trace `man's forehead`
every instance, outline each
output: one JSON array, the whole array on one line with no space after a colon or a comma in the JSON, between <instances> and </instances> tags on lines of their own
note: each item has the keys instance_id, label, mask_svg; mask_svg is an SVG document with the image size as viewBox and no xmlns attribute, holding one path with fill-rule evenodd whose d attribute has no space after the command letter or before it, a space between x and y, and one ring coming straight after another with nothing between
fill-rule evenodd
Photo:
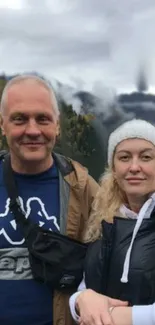
<instances>
[{"instance_id":1,"label":"man's forehead","mask_svg":"<svg viewBox=\"0 0 155 325\"><path fill-rule=\"evenodd\" d=\"M12 84L8 89L7 94L8 92L8 97L15 95L21 95L27 93L29 96L35 93L43 95L49 95L49 90L42 84L36 81L32 80L25 80L18 83Z\"/></svg>"},{"instance_id":2,"label":"man's forehead","mask_svg":"<svg viewBox=\"0 0 155 325\"><path fill-rule=\"evenodd\" d=\"M11 85L8 89L6 95L6 101L5 112L3 112L3 115L10 114L14 111L25 111L25 109L30 112L32 109L33 111L37 108L38 111L44 110L46 112L50 110L55 116L55 100L54 93L52 97L52 91L42 83L35 80L22 80L22 81Z\"/></svg>"},{"instance_id":3,"label":"man's forehead","mask_svg":"<svg viewBox=\"0 0 155 325\"><path fill-rule=\"evenodd\" d=\"M48 90L43 86L42 85L33 83L34 84L26 83L28 84L20 83L22 84L18 84L12 85L9 90L8 88L7 101L7 108L13 107L15 105L20 105L35 106L36 104L40 106L41 104L45 106L51 108L49 107L53 106L51 95Z\"/></svg>"}]
</instances>

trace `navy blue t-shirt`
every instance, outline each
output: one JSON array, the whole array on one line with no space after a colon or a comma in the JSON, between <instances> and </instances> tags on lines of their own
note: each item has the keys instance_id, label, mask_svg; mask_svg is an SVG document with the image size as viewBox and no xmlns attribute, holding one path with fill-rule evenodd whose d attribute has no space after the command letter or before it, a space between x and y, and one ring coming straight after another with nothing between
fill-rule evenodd
<instances>
[{"instance_id":1,"label":"navy blue t-shirt","mask_svg":"<svg viewBox=\"0 0 155 325\"><path fill-rule=\"evenodd\" d=\"M28 255L28 251L26 247L25 240L15 220L13 215L9 210L9 199L3 182L2 161L0 161L0 324L7 325L52 325L52 310L53 302L52 293L47 286L38 282L33 279L30 267ZM15 177L18 185L18 189L21 205L26 214L26 217L38 223L39 227L44 227L52 231L59 231L59 217L60 213L59 192L59 180L57 167L55 164L48 170L42 173L35 175L23 175L15 173Z\"/></svg>"}]
</instances>

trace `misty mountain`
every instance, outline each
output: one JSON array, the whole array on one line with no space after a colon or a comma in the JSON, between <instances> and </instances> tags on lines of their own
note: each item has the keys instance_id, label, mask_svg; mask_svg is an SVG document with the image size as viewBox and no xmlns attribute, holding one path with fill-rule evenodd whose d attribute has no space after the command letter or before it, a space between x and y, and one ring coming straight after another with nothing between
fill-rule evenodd
<instances>
[{"instance_id":1,"label":"misty mountain","mask_svg":"<svg viewBox=\"0 0 155 325\"><path fill-rule=\"evenodd\" d=\"M71 87L66 86L61 84L58 93L59 98L63 99L66 103L72 105L75 111L81 114L86 114L91 113L95 116L95 120L91 121L97 131L100 135L100 141L105 143L110 132L116 127L120 124L127 120L134 118L139 118L144 119L155 124L155 95L144 92L136 91L131 93L125 94L116 95L108 101L104 99L104 93L101 99L96 95L92 93L84 91L77 91ZM105 141L103 141L103 134L104 132Z\"/></svg>"},{"instance_id":2,"label":"misty mountain","mask_svg":"<svg viewBox=\"0 0 155 325\"><path fill-rule=\"evenodd\" d=\"M86 114L91 113L96 117L91 122L93 127L100 146L100 150L101 154L97 156L94 162L94 166L96 166L96 161L100 160L101 162L98 166L98 172L94 171L94 169L89 167L92 174L97 180L103 171L103 166L107 165L106 164L107 150L107 145L109 134L117 127L122 123L133 118L137 118L144 119L154 124L155 124L155 95L147 93L144 91L139 90L131 93L116 95L107 99L107 93L104 99L104 92L101 97L97 96L97 95L90 92L77 90L69 86L65 85L59 83L59 87L57 86L56 92L59 99L64 101L66 104L71 105L76 112L82 114Z\"/></svg>"},{"instance_id":3,"label":"misty mountain","mask_svg":"<svg viewBox=\"0 0 155 325\"><path fill-rule=\"evenodd\" d=\"M74 95L81 100L81 112L88 113L90 112L98 116L102 117L104 123L109 123L109 119L111 122L115 120L117 114L120 115L124 115L125 119L136 118L140 118L145 119L155 124L155 95L147 93L138 92L134 92L129 94L121 94L114 98L112 102L105 107L104 101L92 94L88 92L78 92Z\"/></svg>"},{"instance_id":4,"label":"misty mountain","mask_svg":"<svg viewBox=\"0 0 155 325\"><path fill-rule=\"evenodd\" d=\"M133 92L135 93L127 94L122 94L118 97L118 101L122 108L125 113L130 111L131 112L133 113L134 117L144 119L152 123L155 123L155 95L147 93L137 92Z\"/></svg>"}]
</instances>

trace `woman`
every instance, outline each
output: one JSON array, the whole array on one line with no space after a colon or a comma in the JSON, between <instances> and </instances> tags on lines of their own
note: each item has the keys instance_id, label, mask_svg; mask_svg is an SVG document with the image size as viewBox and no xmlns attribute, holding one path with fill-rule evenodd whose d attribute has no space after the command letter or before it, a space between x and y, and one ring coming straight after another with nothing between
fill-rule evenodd
<instances>
[{"instance_id":1,"label":"woman","mask_svg":"<svg viewBox=\"0 0 155 325\"><path fill-rule=\"evenodd\" d=\"M155 325L155 222L155 127L146 121L140 120L132 120L125 123L115 130L110 136L108 144L108 168L101 180L101 186L94 202L94 210L89 222L85 236L85 242L93 241L88 250L85 268L84 278L79 288L79 292L75 293L70 299L70 307L73 318L82 325L109 325L113 324L118 325Z\"/></svg>"}]
</instances>

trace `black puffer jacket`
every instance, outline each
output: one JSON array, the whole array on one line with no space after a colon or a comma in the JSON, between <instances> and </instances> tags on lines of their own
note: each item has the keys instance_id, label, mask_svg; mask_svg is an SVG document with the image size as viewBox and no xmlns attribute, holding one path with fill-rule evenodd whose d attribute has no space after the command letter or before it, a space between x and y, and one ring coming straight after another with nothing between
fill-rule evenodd
<instances>
[{"instance_id":1,"label":"black puffer jacket","mask_svg":"<svg viewBox=\"0 0 155 325\"><path fill-rule=\"evenodd\" d=\"M105 294L111 297L129 301L130 305L141 305L150 304L155 301L155 209L151 215L151 219L144 219L134 241L130 261L128 277L128 283L122 283L121 280L126 254L130 244L136 221L131 219L125 219L117 217L114 218L114 223L110 224L104 221L102 222L103 230L103 238L91 244L88 250L85 266L85 276L86 286L93 289L98 292Z\"/></svg>"}]
</instances>

